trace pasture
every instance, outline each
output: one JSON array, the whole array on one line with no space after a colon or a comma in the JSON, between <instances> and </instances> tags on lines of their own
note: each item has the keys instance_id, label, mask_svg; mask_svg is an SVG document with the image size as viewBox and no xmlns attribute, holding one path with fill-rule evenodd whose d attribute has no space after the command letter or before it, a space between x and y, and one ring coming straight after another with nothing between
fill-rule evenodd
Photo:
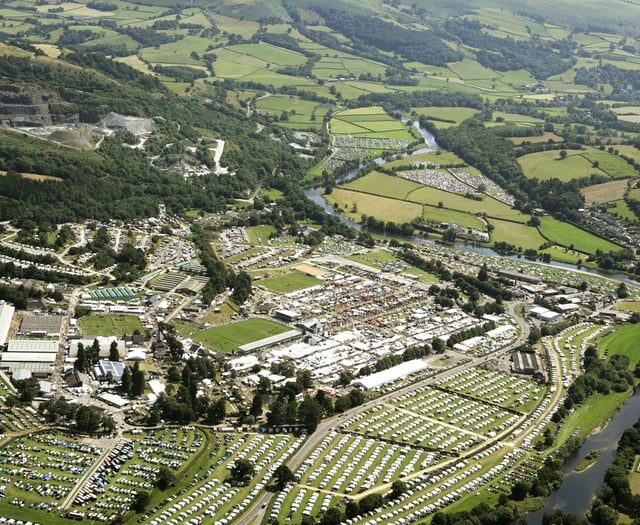
<instances>
[{"instance_id":1,"label":"pasture","mask_svg":"<svg viewBox=\"0 0 640 525\"><path fill-rule=\"evenodd\" d=\"M423 116L431 120L436 127L442 128L456 125L478 113L479 111L471 108L457 107L417 107L412 109L412 113ZM446 121L454 121L452 122L444 122Z\"/></svg>"},{"instance_id":2,"label":"pasture","mask_svg":"<svg viewBox=\"0 0 640 525\"><path fill-rule=\"evenodd\" d=\"M192 338L217 351L227 353L235 351L242 345L285 332L289 329L275 322L263 319L249 319L244 321L216 327L192 334Z\"/></svg>"},{"instance_id":3,"label":"pasture","mask_svg":"<svg viewBox=\"0 0 640 525\"><path fill-rule=\"evenodd\" d=\"M588 204L593 203L603 203L621 199L623 198L627 188L628 180L624 179L618 180L586 187L581 189L581 192L585 198L585 202Z\"/></svg>"},{"instance_id":4,"label":"pasture","mask_svg":"<svg viewBox=\"0 0 640 525\"><path fill-rule=\"evenodd\" d=\"M587 177L592 173L603 173L598 169L593 167L591 162L584 157L580 151L571 150L567 150L568 155L565 159L561 159L558 151L553 150L523 155L518 160L527 178L536 178L540 180L547 180L553 178L557 178L564 182L580 178Z\"/></svg>"},{"instance_id":5,"label":"pasture","mask_svg":"<svg viewBox=\"0 0 640 525\"><path fill-rule=\"evenodd\" d=\"M489 223L495 228L491 233L491 242L505 242L524 249L531 249L538 250L541 245L546 242L535 227L524 224L490 218Z\"/></svg>"},{"instance_id":6,"label":"pasture","mask_svg":"<svg viewBox=\"0 0 640 525\"><path fill-rule=\"evenodd\" d=\"M412 221L414 219L422 216L422 205L417 203L404 201L396 199L354 191L344 188L335 188L330 195L324 197L332 205L337 205L344 213L348 217L356 222L360 220L362 215L367 215L386 222L391 221L399 224Z\"/></svg>"},{"instance_id":7,"label":"pasture","mask_svg":"<svg viewBox=\"0 0 640 525\"><path fill-rule=\"evenodd\" d=\"M334 113L329 125L330 132L334 135L348 135L359 138L376 138L398 140L402 140L410 142L416 140L413 134L403 122L388 115L382 108L376 107L369 108L361 108L353 110L346 110Z\"/></svg>"},{"instance_id":8,"label":"pasture","mask_svg":"<svg viewBox=\"0 0 640 525\"><path fill-rule=\"evenodd\" d=\"M620 250L619 246L606 240L596 236L568 223L562 222L548 216L540 217L540 222L539 231L545 238L555 243L565 247L569 247L584 253L593 254L598 250L606 252Z\"/></svg>"},{"instance_id":9,"label":"pasture","mask_svg":"<svg viewBox=\"0 0 640 525\"><path fill-rule=\"evenodd\" d=\"M613 154L600 151L588 151L582 156L592 163L609 176L615 179L631 177L637 177L637 172L633 166L619 156Z\"/></svg>"},{"instance_id":10,"label":"pasture","mask_svg":"<svg viewBox=\"0 0 640 525\"><path fill-rule=\"evenodd\" d=\"M423 219L437 223L454 223L461 227L470 228L482 231L486 229L484 222L482 221L475 215L461 211L425 205L423 211Z\"/></svg>"},{"instance_id":11,"label":"pasture","mask_svg":"<svg viewBox=\"0 0 640 525\"><path fill-rule=\"evenodd\" d=\"M376 171L372 171L364 177L359 178L349 182L344 188L355 191L402 200L406 200L408 195L413 191L421 187L421 184L394 176L389 175Z\"/></svg>"},{"instance_id":12,"label":"pasture","mask_svg":"<svg viewBox=\"0 0 640 525\"><path fill-rule=\"evenodd\" d=\"M620 200L611 201L612 206L607 210L608 212L616 215L624 219L635 222L638 221L638 217L623 199L618 199Z\"/></svg>"},{"instance_id":13,"label":"pasture","mask_svg":"<svg viewBox=\"0 0 640 525\"><path fill-rule=\"evenodd\" d=\"M97 336L121 336L124 334L131 334L135 331L143 332L143 328L141 323L137 316L113 315L91 315L78 318L78 325L82 330L84 335Z\"/></svg>"}]
</instances>

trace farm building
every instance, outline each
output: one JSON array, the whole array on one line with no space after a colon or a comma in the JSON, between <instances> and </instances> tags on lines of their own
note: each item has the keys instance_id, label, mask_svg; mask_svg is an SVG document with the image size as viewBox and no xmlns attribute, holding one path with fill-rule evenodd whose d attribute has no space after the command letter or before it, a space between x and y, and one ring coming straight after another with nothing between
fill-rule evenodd
<instances>
[{"instance_id":1,"label":"farm building","mask_svg":"<svg viewBox=\"0 0 640 525\"><path fill-rule=\"evenodd\" d=\"M97 340L100 347L99 357L104 358L109 357L111 342L115 341L117 342L119 355L121 358L125 355L126 347L126 342L122 339L114 336L110 337L105 337L100 336L91 338L73 339L69 341L69 357L77 357L78 344L82 344L85 349L90 348L93 344L94 340Z\"/></svg>"},{"instance_id":2,"label":"farm building","mask_svg":"<svg viewBox=\"0 0 640 525\"><path fill-rule=\"evenodd\" d=\"M107 379L108 374L111 373L112 380L115 382L121 381L125 366L122 362L105 360L100 360L97 365L94 369L95 376L99 379L103 381Z\"/></svg>"},{"instance_id":3,"label":"farm building","mask_svg":"<svg viewBox=\"0 0 640 525\"><path fill-rule=\"evenodd\" d=\"M303 317L300 313L295 311L282 309L274 310L273 317L285 322L293 322L298 321Z\"/></svg>"},{"instance_id":4,"label":"farm building","mask_svg":"<svg viewBox=\"0 0 640 525\"><path fill-rule=\"evenodd\" d=\"M14 312L15 312L15 306L2 302L0 305L0 346L4 346L7 342L7 338Z\"/></svg>"},{"instance_id":5,"label":"farm building","mask_svg":"<svg viewBox=\"0 0 640 525\"><path fill-rule=\"evenodd\" d=\"M297 330L292 330L278 334L239 346L237 351L241 354L245 354L266 349L276 345L286 343L300 338L303 335Z\"/></svg>"},{"instance_id":6,"label":"farm building","mask_svg":"<svg viewBox=\"0 0 640 525\"><path fill-rule=\"evenodd\" d=\"M512 371L518 374L533 375L542 374L542 366L537 354L533 352L514 352L513 357Z\"/></svg>"},{"instance_id":7,"label":"farm building","mask_svg":"<svg viewBox=\"0 0 640 525\"><path fill-rule=\"evenodd\" d=\"M0 353L0 369L7 370L12 373L19 369L23 369L31 371L34 376L48 376L53 373L53 369L57 354L52 352L8 352Z\"/></svg>"},{"instance_id":8,"label":"farm building","mask_svg":"<svg viewBox=\"0 0 640 525\"><path fill-rule=\"evenodd\" d=\"M59 347L59 342L56 340L43 340L35 339L17 340L15 339L8 342L7 352L22 353L50 353L55 356L57 354Z\"/></svg>"},{"instance_id":9,"label":"farm building","mask_svg":"<svg viewBox=\"0 0 640 525\"><path fill-rule=\"evenodd\" d=\"M25 315L20 326L19 335L31 337L60 337L60 333L63 319L61 316L39 315Z\"/></svg>"},{"instance_id":10,"label":"farm building","mask_svg":"<svg viewBox=\"0 0 640 525\"><path fill-rule=\"evenodd\" d=\"M358 388L370 390L406 377L412 374L419 372L428 368L427 362L418 359L405 362L383 371L359 378L353 381L352 385Z\"/></svg>"}]
</instances>

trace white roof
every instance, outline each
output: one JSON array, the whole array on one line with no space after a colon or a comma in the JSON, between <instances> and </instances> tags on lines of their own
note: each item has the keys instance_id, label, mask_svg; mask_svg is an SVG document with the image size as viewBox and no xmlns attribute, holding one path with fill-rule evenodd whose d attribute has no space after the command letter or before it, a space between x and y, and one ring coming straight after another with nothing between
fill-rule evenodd
<instances>
[{"instance_id":1,"label":"white roof","mask_svg":"<svg viewBox=\"0 0 640 525\"><path fill-rule=\"evenodd\" d=\"M166 387L163 383L156 379L151 379L147 384L152 391L156 396L165 391Z\"/></svg>"},{"instance_id":2,"label":"white roof","mask_svg":"<svg viewBox=\"0 0 640 525\"><path fill-rule=\"evenodd\" d=\"M399 379L428 368L428 364L424 361L420 359L405 362L386 370L363 377L353 381L352 384L367 389L373 389L385 384Z\"/></svg>"},{"instance_id":3,"label":"white roof","mask_svg":"<svg viewBox=\"0 0 640 525\"><path fill-rule=\"evenodd\" d=\"M144 361L145 359L145 352L144 348L135 348L128 352L128 353L126 357L126 360L137 361Z\"/></svg>"},{"instance_id":4,"label":"white roof","mask_svg":"<svg viewBox=\"0 0 640 525\"><path fill-rule=\"evenodd\" d=\"M10 340L7 349L8 352L25 353L57 353L59 348L59 340L53 340L25 339L23 340Z\"/></svg>"},{"instance_id":5,"label":"white roof","mask_svg":"<svg viewBox=\"0 0 640 525\"><path fill-rule=\"evenodd\" d=\"M0 303L0 346L5 344L8 333L15 310L15 306L5 303Z\"/></svg>"},{"instance_id":6,"label":"white roof","mask_svg":"<svg viewBox=\"0 0 640 525\"><path fill-rule=\"evenodd\" d=\"M56 354L48 352L4 352L0 354L0 361L4 362L25 362L54 363L56 359Z\"/></svg>"}]
</instances>

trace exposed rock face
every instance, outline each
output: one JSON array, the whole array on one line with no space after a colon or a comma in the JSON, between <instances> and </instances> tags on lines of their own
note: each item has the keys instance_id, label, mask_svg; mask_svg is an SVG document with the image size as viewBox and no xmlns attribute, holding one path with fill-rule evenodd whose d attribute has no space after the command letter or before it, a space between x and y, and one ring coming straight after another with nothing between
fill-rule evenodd
<instances>
[{"instance_id":1,"label":"exposed rock face","mask_svg":"<svg viewBox=\"0 0 640 525\"><path fill-rule=\"evenodd\" d=\"M0 84L0 125L7 127L41 127L64 122L77 121L77 116L69 115L62 112L54 94L42 91L35 87L7 84ZM52 113L51 105L56 105L58 110Z\"/></svg>"}]
</instances>

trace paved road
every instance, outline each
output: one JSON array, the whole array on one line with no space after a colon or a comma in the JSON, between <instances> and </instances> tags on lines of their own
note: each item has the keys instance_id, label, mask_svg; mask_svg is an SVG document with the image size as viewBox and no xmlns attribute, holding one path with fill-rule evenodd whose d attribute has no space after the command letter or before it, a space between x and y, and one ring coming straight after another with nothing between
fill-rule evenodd
<instances>
[{"instance_id":1,"label":"paved road","mask_svg":"<svg viewBox=\"0 0 640 525\"><path fill-rule=\"evenodd\" d=\"M492 354L471 359L456 366L444 369L425 379L387 394L379 398L347 411L343 414L323 420L313 434L309 436L303 444L285 464L294 472L301 466L304 461L327 435L331 431L343 421L362 413L374 406L389 401L455 373L483 364L488 360L503 357L510 354L511 350L526 341L529 334L529 327L525 320L514 313L519 303L510 302L506 304L508 312L517 322L521 330L517 341L508 347ZM266 492L250 505L236 523L239 525L255 525L263 522L267 510L274 493ZM505 444L515 447L530 433L543 418L554 410L561 397L562 389L558 387L546 409L517 439ZM484 441L475 448L466 452L464 456L472 456L474 451L485 448L493 443L507 438L512 431L514 427L510 427L489 442ZM444 467L442 462L437 465L411 474L407 479L422 475L426 472ZM372 491L378 492L391 487L390 483L386 485L379 485L369 491L363 492L360 496ZM461 458L453 458L446 463L459 461ZM559 365L557 357L553 353L557 369ZM516 426L520 425L527 417L523 417Z\"/></svg>"}]
</instances>

